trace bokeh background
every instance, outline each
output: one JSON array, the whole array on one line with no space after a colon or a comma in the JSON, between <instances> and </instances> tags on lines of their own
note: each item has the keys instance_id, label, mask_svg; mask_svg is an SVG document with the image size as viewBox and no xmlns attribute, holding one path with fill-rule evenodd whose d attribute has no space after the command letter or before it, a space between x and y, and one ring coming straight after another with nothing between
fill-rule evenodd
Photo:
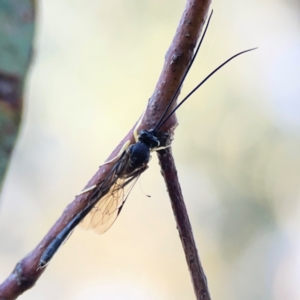
<instances>
[{"instance_id":1,"label":"bokeh background","mask_svg":"<svg viewBox=\"0 0 300 300\"><path fill-rule=\"evenodd\" d=\"M300 212L299 208L300 188L300 50L299 1L262 1L214 0L214 15L203 46L183 89L182 96L196 85L207 73L230 56L244 49L259 46L259 50L240 57L216 75L178 112L179 126L176 132L173 148L184 195L201 259L207 276L212 299L290 299L300 299ZM33 249L60 215L66 206L82 188L141 114L154 88L162 67L165 53L172 39L186 1L131 0L115 1L46 0L39 3L34 59L27 82L24 122L1 196L0 239L0 281L4 280L20 259ZM103 236L77 229L55 257L35 286L20 297L25 300L140 299L146 300L155 299L171 300L194 299L193 290L169 201L156 159L154 154L149 170L143 175L130 196L122 213L112 228Z\"/></svg>"}]
</instances>

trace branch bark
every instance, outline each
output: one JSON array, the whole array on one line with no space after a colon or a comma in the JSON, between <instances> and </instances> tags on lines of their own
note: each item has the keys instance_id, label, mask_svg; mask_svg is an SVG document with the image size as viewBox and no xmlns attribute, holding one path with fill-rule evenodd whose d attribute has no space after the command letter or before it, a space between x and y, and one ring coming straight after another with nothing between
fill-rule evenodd
<instances>
[{"instance_id":1,"label":"branch bark","mask_svg":"<svg viewBox=\"0 0 300 300\"><path fill-rule=\"evenodd\" d=\"M161 173L164 178L170 198L179 234L189 269L196 297L197 300L211 300L206 279L199 257L197 249L188 215L181 190L174 159L173 158L171 148L169 148L158 152L158 156L161 169Z\"/></svg>"},{"instance_id":2,"label":"branch bark","mask_svg":"<svg viewBox=\"0 0 300 300\"><path fill-rule=\"evenodd\" d=\"M200 33L204 25L211 0L187 0L186 6L173 40L165 57L165 62L160 76L154 92L150 99L140 128L145 129L149 129L157 123L168 104L180 82L191 58ZM37 270L38 263L41 256L45 249L58 233L65 227L67 223L87 205L91 191L75 197L75 200L67 206L62 215L38 245L24 258L18 263L13 271L5 281L0 286L0 300L4 299L7 300L15 299L25 291L33 286L45 269ZM97 184L103 180L113 166L109 165L101 166L85 187L85 189ZM134 126L125 137L113 151L108 159L115 157L124 143L129 140L134 143L133 130ZM161 130L172 135L177 123L175 115L162 126Z\"/></svg>"}]
</instances>

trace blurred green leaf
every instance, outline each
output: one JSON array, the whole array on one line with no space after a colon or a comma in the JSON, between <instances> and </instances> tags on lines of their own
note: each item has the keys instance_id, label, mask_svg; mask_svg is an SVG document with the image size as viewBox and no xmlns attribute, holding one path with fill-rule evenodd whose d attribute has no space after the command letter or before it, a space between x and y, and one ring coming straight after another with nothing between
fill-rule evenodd
<instances>
[{"instance_id":1,"label":"blurred green leaf","mask_svg":"<svg viewBox=\"0 0 300 300\"><path fill-rule=\"evenodd\" d=\"M22 112L23 92L24 82L30 63L32 54L35 23L35 0L0 0L0 182L2 182L7 169L20 126Z\"/></svg>"}]
</instances>

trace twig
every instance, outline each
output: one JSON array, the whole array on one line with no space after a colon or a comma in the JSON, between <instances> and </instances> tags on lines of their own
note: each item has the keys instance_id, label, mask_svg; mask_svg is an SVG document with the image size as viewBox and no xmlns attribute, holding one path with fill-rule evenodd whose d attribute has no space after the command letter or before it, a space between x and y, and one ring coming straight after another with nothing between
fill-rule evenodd
<instances>
[{"instance_id":1,"label":"twig","mask_svg":"<svg viewBox=\"0 0 300 300\"><path fill-rule=\"evenodd\" d=\"M150 129L153 125L157 123L168 104L181 80L190 60L200 32L203 27L211 0L187 0L186 7L171 45L165 57L165 63L161 74L154 92L148 104L141 126L141 128ZM74 201L68 205L63 214L33 251L18 263L12 273L0 287L0 300L4 299L7 300L15 299L25 291L33 286L45 269L37 270L39 260L45 249L58 233L65 227L67 223L87 205L91 192L87 192L76 197ZM103 180L110 170L112 166L109 164L100 167L97 172L86 185L85 189L97 184ZM111 154L108 159L115 157L126 140L134 141L133 134L133 129L131 129L124 139L120 143ZM177 124L175 115L160 129L172 135L173 131Z\"/></svg>"},{"instance_id":2,"label":"twig","mask_svg":"<svg viewBox=\"0 0 300 300\"><path fill-rule=\"evenodd\" d=\"M185 204L183 198L175 164L170 147L169 148L158 152L158 156L162 175L164 178L171 201L172 207L184 252L189 269L196 297L197 300L211 300L205 275L199 258L198 253L194 239L191 226Z\"/></svg>"}]
</instances>

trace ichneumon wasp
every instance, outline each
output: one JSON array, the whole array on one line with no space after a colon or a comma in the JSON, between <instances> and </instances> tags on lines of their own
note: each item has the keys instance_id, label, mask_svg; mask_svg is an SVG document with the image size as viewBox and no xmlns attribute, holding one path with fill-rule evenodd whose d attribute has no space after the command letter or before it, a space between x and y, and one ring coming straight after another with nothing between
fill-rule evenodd
<instances>
[{"instance_id":1,"label":"ichneumon wasp","mask_svg":"<svg viewBox=\"0 0 300 300\"><path fill-rule=\"evenodd\" d=\"M255 48L249 49L238 53L228 59L215 69L208 75L185 97L179 103L175 108L168 113L171 106L176 100L182 85L197 55L207 30L212 14L211 12L203 34L197 46L194 54L179 84L173 96L158 122L154 128L146 130L142 130L137 134L137 130L143 118L143 114L136 126L134 132L135 143L130 145L130 140L125 143L117 156L104 164L114 164L111 170L105 178L97 185L89 188L81 192L81 194L93 190L87 206L70 221L66 226L53 240L46 249L42 255L39 262L38 269L42 268L48 264L60 246L64 243L75 228L79 223L86 228L93 228L99 233L103 233L109 229L119 215L128 196L135 183L139 177L148 167L151 152L169 147L166 137L159 131L162 126L189 97L197 90L213 75L225 65L236 57L248 52L257 49ZM123 190L127 188L127 193Z\"/></svg>"}]
</instances>

